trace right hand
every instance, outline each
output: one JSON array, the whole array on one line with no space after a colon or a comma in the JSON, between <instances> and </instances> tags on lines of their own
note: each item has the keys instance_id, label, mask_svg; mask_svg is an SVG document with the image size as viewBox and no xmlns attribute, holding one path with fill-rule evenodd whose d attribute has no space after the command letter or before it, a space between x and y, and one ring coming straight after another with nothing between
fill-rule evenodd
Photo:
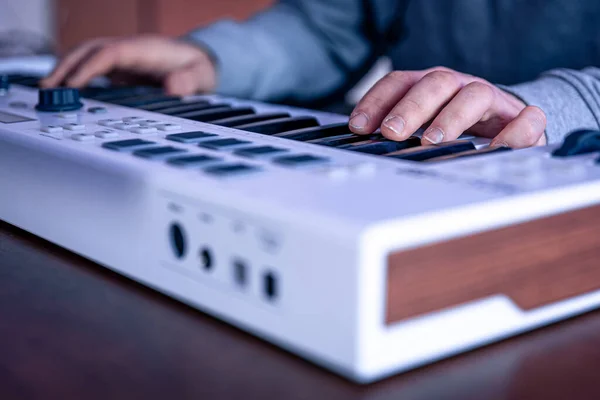
<instances>
[{"instance_id":1,"label":"right hand","mask_svg":"<svg viewBox=\"0 0 600 400\"><path fill-rule=\"evenodd\" d=\"M216 69L208 54L200 48L190 44L159 36L145 35L126 38L101 38L84 43L68 54L58 64L49 76L40 82L42 87L55 87L63 84L70 87L83 87L93 78L106 75L120 75L149 78L162 84L168 94L181 96L212 91L216 85Z\"/></svg>"}]
</instances>

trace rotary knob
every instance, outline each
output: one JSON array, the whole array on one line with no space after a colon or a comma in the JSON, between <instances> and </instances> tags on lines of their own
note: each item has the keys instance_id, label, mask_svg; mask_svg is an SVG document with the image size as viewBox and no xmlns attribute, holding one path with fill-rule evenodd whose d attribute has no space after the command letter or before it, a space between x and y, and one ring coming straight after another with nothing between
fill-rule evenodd
<instances>
[{"instance_id":1,"label":"rotary knob","mask_svg":"<svg viewBox=\"0 0 600 400\"><path fill-rule=\"evenodd\" d=\"M36 108L38 111L53 112L72 111L80 109L84 106L80 101L79 90L72 88L52 88L50 89L41 89L39 92L39 99Z\"/></svg>"},{"instance_id":2,"label":"rotary knob","mask_svg":"<svg viewBox=\"0 0 600 400\"><path fill-rule=\"evenodd\" d=\"M0 95L7 93L9 89L10 85L9 79L7 75L0 75Z\"/></svg>"}]
</instances>

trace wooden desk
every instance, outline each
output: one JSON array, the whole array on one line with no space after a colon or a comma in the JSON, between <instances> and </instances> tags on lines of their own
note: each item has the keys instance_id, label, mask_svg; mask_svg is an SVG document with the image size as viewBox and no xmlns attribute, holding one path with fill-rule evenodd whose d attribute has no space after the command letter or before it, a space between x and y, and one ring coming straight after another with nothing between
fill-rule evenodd
<instances>
[{"instance_id":1,"label":"wooden desk","mask_svg":"<svg viewBox=\"0 0 600 400\"><path fill-rule=\"evenodd\" d=\"M154 292L8 225L0 223L0 398L8 400L40 398L45 399L317 399L478 399L600 399L600 312L596 312L366 387L358 386L192 309Z\"/></svg>"}]
</instances>

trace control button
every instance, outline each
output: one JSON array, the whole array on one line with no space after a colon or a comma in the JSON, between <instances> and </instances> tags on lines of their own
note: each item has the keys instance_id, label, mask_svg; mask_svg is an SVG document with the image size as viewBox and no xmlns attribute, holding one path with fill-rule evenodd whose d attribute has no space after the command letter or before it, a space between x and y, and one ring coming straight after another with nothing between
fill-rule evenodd
<instances>
[{"instance_id":1,"label":"control button","mask_svg":"<svg viewBox=\"0 0 600 400\"><path fill-rule=\"evenodd\" d=\"M139 124L131 123L116 123L118 124L112 125L112 128L124 130L130 130L134 128L136 128L140 126Z\"/></svg>"},{"instance_id":2,"label":"control button","mask_svg":"<svg viewBox=\"0 0 600 400\"><path fill-rule=\"evenodd\" d=\"M275 301L279 295L278 282L277 277L274 272L268 272L263 275L263 291L266 298L270 301Z\"/></svg>"},{"instance_id":3,"label":"control button","mask_svg":"<svg viewBox=\"0 0 600 400\"><path fill-rule=\"evenodd\" d=\"M114 119L104 119L98 121L98 124L102 126L111 126L122 123L122 120Z\"/></svg>"},{"instance_id":4,"label":"control button","mask_svg":"<svg viewBox=\"0 0 600 400\"><path fill-rule=\"evenodd\" d=\"M131 129L131 132L139 134L144 135L152 134L157 132L157 129L153 127L139 127Z\"/></svg>"},{"instance_id":5,"label":"control button","mask_svg":"<svg viewBox=\"0 0 600 400\"><path fill-rule=\"evenodd\" d=\"M199 146L215 150L224 149L230 148L251 143L252 142L237 139L233 138L226 138L222 139L218 139L206 141L199 143Z\"/></svg>"},{"instance_id":6,"label":"control button","mask_svg":"<svg viewBox=\"0 0 600 400\"><path fill-rule=\"evenodd\" d=\"M281 153L289 151L286 149L270 146L258 146L254 147L243 148L238 150L234 152L236 155L253 158L263 157Z\"/></svg>"},{"instance_id":7,"label":"control button","mask_svg":"<svg viewBox=\"0 0 600 400\"><path fill-rule=\"evenodd\" d=\"M166 123L168 124L164 124L156 125L156 129L157 128L162 131L170 131L177 130L181 129L181 126L176 124Z\"/></svg>"},{"instance_id":8,"label":"control button","mask_svg":"<svg viewBox=\"0 0 600 400\"><path fill-rule=\"evenodd\" d=\"M552 154L555 157L566 157L580 155L595 152L600 152L600 131L586 130L580 130L570 134L565 138L561 147L555 150Z\"/></svg>"},{"instance_id":9,"label":"control button","mask_svg":"<svg viewBox=\"0 0 600 400\"><path fill-rule=\"evenodd\" d=\"M334 167L326 168L325 171L326 176L333 180L342 180L346 179L349 175L350 170L346 167L338 166L332 166Z\"/></svg>"},{"instance_id":10,"label":"control button","mask_svg":"<svg viewBox=\"0 0 600 400\"><path fill-rule=\"evenodd\" d=\"M38 103L36 106L36 110L44 112L51 112L72 111L80 109L84 107L79 98L79 90L74 88L54 88L50 89L41 89L38 93Z\"/></svg>"},{"instance_id":11,"label":"control button","mask_svg":"<svg viewBox=\"0 0 600 400\"><path fill-rule=\"evenodd\" d=\"M128 122L132 122L139 123L139 122L144 120L144 118L136 116L132 116L130 117L126 117L122 118L123 121Z\"/></svg>"},{"instance_id":12,"label":"control button","mask_svg":"<svg viewBox=\"0 0 600 400\"><path fill-rule=\"evenodd\" d=\"M329 161L329 159L323 157L315 156L308 154L301 154L297 155L284 156L273 159L274 163L289 167L298 167L308 165L319 164L324 163Z\"/></svg>"},{"instance_id":13,"label":"control button","mask_svg":"<svg viewBox=\"0 0 600 400\"><path fill-rule=\"evenodd\" d=\"M41 131L48 133L56 133L64 131L62 130L64 129L60 126L53 125L49 125L44 127L43 128L42 126Z\"/></svg>"},{"instance_id":14,"label":"control button","mask_svg":"<svg viewBox=\"0 0 600 400\"><path fill-rule=\"evenodd\" d=\"M195 143L209 137L213 137L218 136L215 134L198 131L196 132L188 132L176 134L171 134L166 136L166 139L173 141L184 143Z\"/></svg>"},{"instance_id":15,"label":"control button","mask_svg":"<svg viewBox=\"0 0 600 400\"><path fill-rule=\"evenodd\" d=\"M210 167L205 168L203 171L207 174L220 177L224 177L243 174L251 172L256 172L261 170L257 167L239 163L241 164L227 164Z\"/></svg>"},{"instance_id":16,"label":"control button","mask_svg":"<svg viewBox=\"0 0 600 400\"><path fill-rule=\"evenodd\" d=\"M108 110L104 107L89 107L87 111L92 114L103 114L108 112Z\"/></svg>"},{"instance_id":17,"label":"control button","mask_svg":"<svg viewBox=\"0 0 600 400\"><path fill-rule=\"evenodd\" d=\"M95 132L95 136L102 139L110 139L118 137L119 135L118 133L110 130L100 130L102 131L97 131Z\"/></svg>"},{"instance_id":18,"label":"control button","mask_svg":"<svg viewBox=\"0 0 600 400\"><path fill-rule=\"evenodd\" d=\"M145 149L138 150L133 152L133 155L143 158L155 160L165 159L177 154L184 153L187 151L185 150L169 146L163 146L161 147L153 147Z\"/></svg>"},{"instance_id":19,"label":"control button","mask_svg":"<svg viewBox=\"0 0 600 400\"><path fill-rule=\"evenodd\" d=\"M26 108L28 107L27 103L26 103L22 101L12 101L14 102L10 102L9 105L10 107L15 108L21 109Z\"/></svg>"},{"instance_id":20,"label":"control button","mask_svg":"<svg viewBox=\"0 0 600 400\"><path fill-rule=\"evenodd\" d=\"M157 144L155 142L139 139L129 139L127 140L116 141L103 143L102 146L103 147L111 150L123 152L134 151L142 148L152 146Z\"/></svg>"},{"instance_id":21,"label":"control button","mask_svg":"<svg viewBox=\"0 0 600 400\"><path fill-rule=\"evenodd\" d=\"M93 141L95 138L95 136L91 134L75 134L70 137L74 140L82 142L86 142Z\"/></svg>"},{"instance_id":22,"label":"control button","mask_svg":"<svg viewBox=\"0 0 600 400\"><path fill-rule=\"evenodd\" d=\"M85 125L76 123L68 123L70 124L63 125L63 129L64 128L68 130L75 131L85 130Z\"/></svg>"},{"instance_id":23,"label":"control button","mask_svg":"<svg viewBox=\"0 0 600 400\"><path fill-rule=\"evenodd\" d=\"M167 161L169 164L180 167L189 168L195 167L212 162L222 161L221 157L217 157L205 155L193 155L191 156L186 156L171 158Z\"/></svg>"},{"instance_id":24,"label":"control button","mask_svg":"<svg viewBox=\"0 0 600 400\"><path fill-rule=\"evenodd\" d=\"M153 126L161 123L160 121L156 120L152 120L146 119L148 120L142 120L135 122L137 123L141 126Z\"/></svg>"},{"instance_id":25,"label":"control button","mask_svg":"<svg viewBox=\"0 0 600 400\"><path fill-rule=\"evenodd\" d=\"M373 163L364 162L352 166L351 169L356 175L363 176L371 176L375 174L377 170L377 166Z\"/></svg>"}]
</instances>

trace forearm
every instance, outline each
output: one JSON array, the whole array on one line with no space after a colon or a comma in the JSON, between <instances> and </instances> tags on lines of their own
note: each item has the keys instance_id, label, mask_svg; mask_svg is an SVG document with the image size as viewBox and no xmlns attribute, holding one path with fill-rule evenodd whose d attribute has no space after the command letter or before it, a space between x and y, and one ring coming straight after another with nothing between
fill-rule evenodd
<instances>
[{"instance_id":1,"label":"forearm","mask_svg":"<svg viewBox=\"0 0 600 400\"><path fill-rule=\"evenodd\" d=\"M560 143L568 133L578 129L600 129L600 68L590 67L580 71L561 69L548 71L535 81L502 88L522 99L526 104L540 107L545 113L547 117L546 135L549 143Z\"/></svg>"},{"instance_id":2,"label":"forearm","mask_svg":"<svg viewBox=\"0 0 600 400\"><path fill-rule=\"evenodd\" d=\"M222 21L191 33L186 37L209 50L215 59L218 73L218 85L216 91L222 94L264 100L292 99L301 100L319 97L340 85L346 78L347 69L352 69L368 55L370 45L361 34L357 26L360 20L360 1L308 1L288 0L279 2L274 6L245 22Z\"/></svg>"}]
</instances>

